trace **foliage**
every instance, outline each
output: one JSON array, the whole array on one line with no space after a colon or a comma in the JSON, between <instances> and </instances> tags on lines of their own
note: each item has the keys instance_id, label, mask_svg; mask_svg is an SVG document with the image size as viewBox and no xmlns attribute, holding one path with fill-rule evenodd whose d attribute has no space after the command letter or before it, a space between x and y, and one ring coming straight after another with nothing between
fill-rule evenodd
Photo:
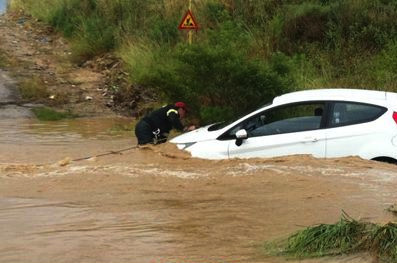
<instances>
[{"instance_id":1,"label":"foliage","mask_svg":"<svg viewBox=\"0 0 397 263\"><path fill-rule=\"evenodd\" d=\"M373 228L368 235L367 239L365 244L367 249L376 255L382 260L386 262L397 262L397 224L390 222L383 226L377 226Z\"/></svg>"},{"instance_id":2,"label":"foliage","mask_svg":"<svg viewBox=\"0 0 397 263\"><path fill-rule=\"evenodd\" d=\"M317 226L309 227L301 231L299 231L288 238L286 247L284 251L285 254L296 257L321 256L339 254L351 252L355 250L363 237L363 233L366 229L366 226L350 218L344 213L339 222L335 224L321 224Z\"/></svg>"},{"instance_id":3,"label":"foliage","mask_svg":"<svg viewBox=\"0 0 397 263\"><path fill-rule=\"evenodd\" d=\"M115 51L124 61L132 83L136 86L155 91L165 100L172 101L184 99L191 103L199 117L206 122L232 117L241 112L257 107L275 95L292 90L323 87L357 87L397 91L395 62L397 37L397 2L392 0L287 0L283 1L273 0L193 0L193 9L201 29L195 33L193 46L185 46L186 32L178 32L177 25L187 8L186 0L13 0L12 8L20 8L53 26L72 39L74 59L79 62L108 51ZM119 98L131 98L135 89L120 89Z\"/></svg>"},{"instance_id":4,"label":"foliage","mask_svg":"<svg viewBox=\"0 0 397 263\"><path fill-rule=\"evenodd\" d=\"M223 28L211 34L208 41L192 45L179 45L170 52L160 49L154 54L146 51L145 57L150 59L131 59L136 62L141 61L141 65L133 65L132 68L145 68L144 72L133 74L134 80L139 83L157 90L168 100L178 99L187 101L195 111L199 113L200 119L205 123L234 118L242 112L248 111L264 104L280 93L293 89L294 81L290 74L290 59L279 52L267 60L252 59L249 55L249 49L241 48L248 43L247 35L237 35L238 26L230 23L223 24ZM145 52L136 51L134 56L142 56Z\"/></svg>"},{"instance_id":5,"label":"foliage","mask_svg":"<svg viewBox=\"0 0 397 263\"><path fill-rule=\"evenodd\" d=\"M353 219L344 212L339 222L335 224L323 224L306 228L293 234L286 240L272 244L267 245L267 250L277 250L278 254L294 258L305 258L366 252L370 252L374 257L379 258L381 262L396 262L397 258L397 224L393 223L388 223L384 226L366 222L360 222Z\"/></svg>"},{"instance_id":6,"label":"foliage","mask_svg":"<svg viewBox=\"0 0 397 263\"><path fill-rule=\"evenodd\" d=\"M397 72L397 60L395 59L397 56L397 40L393 41L394 42L389 42L385 49L384 49L378 54L374 58L369 65L367 71L375 84L380 87L388 87L389 90L393 91L397 91L397 75L394 73Z\"/></svg>"},{"instance_id":7,"label":"foliage","mask_svg":"<svg viewBox=\"0 0 397 263\"><path fill-rule=\"evenodd\" d=\"M78 61L83 61L92 57L96 55L105 53L113 49L115 44L114 32L114 28L111 26L106 25L106 24L101 17L97 15L93 15L88 18L81 21L77 34L72 43L72 47L74 51L74 59Z\"/></svg>"},{"instance_id":8,"label":"foliage","mask_svg":"<svg viewBox=\"0 0 397 263\"><path fill-rule=\"evenodd\" d=\"M64 119L68 119L77 117L77 116L69 112L59 112L54 110L50 108L44 107L40 107L32 109L33 112L39 120L44 121L56 121Z\"/></svg>"}]
</instances>

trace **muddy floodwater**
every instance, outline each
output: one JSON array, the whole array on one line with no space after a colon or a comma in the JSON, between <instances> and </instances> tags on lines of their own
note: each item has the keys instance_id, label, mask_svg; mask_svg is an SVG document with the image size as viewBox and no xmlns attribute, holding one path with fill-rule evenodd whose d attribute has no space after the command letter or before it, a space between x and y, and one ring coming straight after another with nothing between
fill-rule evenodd
<instances>
[{"instance_id":1,"label":"muddy floodwater","mask_svg":"<svg viewBox=\"0 0 397 263\"><path fill-rule=\"evenodd\" d=\"M86 119L53 123L41 123L32 119L1 119L0 127L0 262L215 262L283 262L287 260L262 255L263 242L282 238L305 226L322 223L335 223L340 217L342 209L354 218L382 223L394 220L393 215L384 210L396 201L397 172L394 166L351 158L327 160L319 160L306 156L266 159L211 161L190 158L188 154L179 151L169 144L125 151L80 161L71 161L78 158L87 157L134 146L136 142L131 133L121 128L129 123L129 119ZM367 254L354 256L308 260L306 262L373 262Z\"/></svg>"}]
</instances>

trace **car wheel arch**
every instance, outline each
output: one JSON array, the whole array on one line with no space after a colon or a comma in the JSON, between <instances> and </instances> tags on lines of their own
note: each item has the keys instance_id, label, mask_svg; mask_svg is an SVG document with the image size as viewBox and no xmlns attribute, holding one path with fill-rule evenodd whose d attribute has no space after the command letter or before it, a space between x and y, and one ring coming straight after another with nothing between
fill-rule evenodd
<instances>
[{"instance_id":1,"label":"car wheel arch","mask_svg":"<svg viewBox=\"0 0 397 263\"><path fill-rule=\"evenodd\" d=\"M392 164L397 164L397 160L394 158L386 156L380 156L370 159L374 161L389 163Z\"/></svg>"}]
</instances>

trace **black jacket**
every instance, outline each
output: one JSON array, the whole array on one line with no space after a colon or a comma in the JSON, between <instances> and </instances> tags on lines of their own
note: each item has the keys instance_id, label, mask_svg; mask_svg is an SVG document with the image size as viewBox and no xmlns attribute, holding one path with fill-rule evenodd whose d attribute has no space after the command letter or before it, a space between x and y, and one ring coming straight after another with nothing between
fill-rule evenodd
<instances>
[{"instance_id":1,"label":"black jacket","mask_svg":"<svg viewBox=\"0 0 397 263\"><path fill-rule=\"evenodd\" d=\"M152 112L144 117L143 120L147 122L151 127L153 131L158 131L156 130L160 129L160 134L169 133L172 128L173 128L179 131L183 131L183 126L180 120L180 117L178 112L178 108L173 105L168 105L163 107Z\"/></svg>"}]
</instances>

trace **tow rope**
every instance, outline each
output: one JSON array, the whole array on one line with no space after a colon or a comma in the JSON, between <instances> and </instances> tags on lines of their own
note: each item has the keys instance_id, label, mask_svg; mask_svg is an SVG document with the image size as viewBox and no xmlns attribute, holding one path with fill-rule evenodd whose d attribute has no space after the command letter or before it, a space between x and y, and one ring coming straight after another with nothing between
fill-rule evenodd
<instances>
[{"instance_id":1,"label":"tow rope","mask_svg":"<svg viewBox=\"0 0 397 263\"><path fill-rule=\"evenodd\" d=\"M83 157L71 160L72 162L76 162L93 158L98 157L114 154L118 154L122 152L134 149L138 147L138 145L137 145L130 147L115 151L111 151L104 153L96 155Z\"/></svg>"}]
</instances>

